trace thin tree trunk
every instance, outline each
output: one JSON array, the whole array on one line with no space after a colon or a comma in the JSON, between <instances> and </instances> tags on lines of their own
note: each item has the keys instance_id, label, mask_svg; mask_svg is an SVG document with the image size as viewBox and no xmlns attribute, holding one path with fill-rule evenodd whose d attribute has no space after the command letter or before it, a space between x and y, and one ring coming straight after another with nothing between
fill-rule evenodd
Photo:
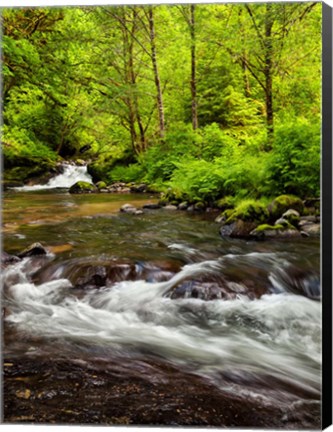
<instances>
[{"instance_id":1,"label":"thin tree trunk","mask_svg":"<svg viewBox=\"0 0 333 432\"><path fill-rule=\"evenodd\" d=\"M146 142L145 133L141 118L139 111L139 107L138 96L136 90L136 78L134 66L134 42L136 29L137 17L137 11L135 6L132 10L133 11L132 16L132 26L131 31L129 31L130 40L129 43L129 73L132 93L132 97L134 110L135 114L135 118L138 125L140 137L140 147L138 152L140 153L145 150L146 146Z\"/></svg>"},{"instance_id":2,"label":"thin tree trunk","mask_svg":"<svg viewBox=\"0 0 333 432\"><path fill-rule=\"evenodd\" d=\"M156 51L155 36L155 29L153 12L153 8L151 5L148 9L149 28L150 32L151 56L154 74L154 78L156 87L157 95L157 101L159 120L159 131L161 139L163 139L165 135L165 122L164 111L163 98L158 68Z\"/></svg>"},{"instance_id":3,"label":"thin tree trunk","mask_svg":"<svg viewBox=\"0 0 333 432\"><path fill-rule=\"evenodd\" d=\"M249 98L251 93L250 86L248 70L247 65L247 54L245 48L242 51L241 64L243 75L244 91L245 97ZM238 17L238 21L240 29L240 32L242 44L243 48L245 45L245 41L244 28L241 18L243 9L239 9Z\"/></svg>"},{"instance_id":4,"label":"thin tree trunk","mask_svg":"<svg viewBox=\"0 0 333 432\"><path fill-rule=\"evenodd\" d=\"M265 63L264 67L265 85L265 94L266 114L266 118L269 150L272 145L274 130L274 120L273 103L272 80L272 59L273 55L272 36L273 17L272 16L272 5L268 3L266 5L265 28Z\"/></svg>"},{"instance_id":5,"label":"thin tree trunk","mask_svg":"<svg viewBox=\"0 0 333 432\"><path fill-rule=\"evenodd\" d=\"M194 131L198 128L198 114L197 99L196 76L196 50L195 27L195 4L190 5L190 23L191 45L191 85L192 107L192 125Z\"/></svg>"}]
</instances>

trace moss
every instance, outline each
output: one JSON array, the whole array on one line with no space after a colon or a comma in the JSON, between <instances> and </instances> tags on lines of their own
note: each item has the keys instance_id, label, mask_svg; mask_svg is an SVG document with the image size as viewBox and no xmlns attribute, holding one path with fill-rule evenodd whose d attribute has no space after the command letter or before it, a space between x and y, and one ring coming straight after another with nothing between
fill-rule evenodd
<instances>
[{"instance_id":1,"label":"moss","mask_svg":"<svg viewBox=\"0 0 333 432\"><path fill-rule=\"evenodd\" d=\"M226 196L216 201L214 204L216 207L222 210L233 209L234 207L235 198L231 196Z\"/></svg>"},{"instance_id":2,"label":"moss","mask_svg":"<svg viewBox=\"0 0 333 432\"><path fill-rule=\"evenodd\" d=\"M228 209L223 212L221 212L223 213L219 216L224 217L225 220L227 220L231 217L234 212L234 209Z\"/></svg>"},{"instance_id":3,"label":"moss","mask_svg":"<svg viewBox=\"0 0 333 432\"><path fill-rule=\"evenodd\" d=\"M301 199L295 196L291 195L281 195L276 198L269 204L268 209L270 216L270 220L278 219L284 213L289 209L293 209L297 211L302 215L304 211L304 205Z\"/></svg>"},{"instance_id":4,"label":"moss","mask_svg":"<svg viewBox=\"0 0 333 432\"><path fill-rule=\"evenodd\" d=\"M261 232L268 230L282 230L286 228L281 224L273 225L266 224L262 224L257 227L256 228L256 232L260 233Z\"/></svg>"},{"instance_id":5,"label":"moss","mask_svg":"<svg viewBox=\"0 0 333 432\"><path fill-rule=\"evenodd\" d=\"M251 221L260 223L266 221L269 215L268 211L265 205L260 202L253 200L248 199L240 202L234 210L231 210L231 213L227 220L227 224L231 223L239 219L245 221Z\"/></svg>"}]
</instances>

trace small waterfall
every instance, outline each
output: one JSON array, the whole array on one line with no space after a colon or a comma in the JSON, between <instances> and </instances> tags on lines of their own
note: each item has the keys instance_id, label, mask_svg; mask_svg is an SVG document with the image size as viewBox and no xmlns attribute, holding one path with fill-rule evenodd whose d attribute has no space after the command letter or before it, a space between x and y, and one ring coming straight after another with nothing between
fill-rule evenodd
<instances>
[{"instance_id":1,"label":"small waterfall","mask_svg":"<svg viewBox=\"0 0 333 432\"><path fill-rule=\"evenodd\" d=\"M43 185L39 184L31 186L27 186L12 188L19 191L34 191L46 189L65 188L70 188L74 184L79 181L84 181L92 184L92 177L88 174L86 166L79 166L68 164L63 164L63 172L50 179L47 184Z\"/></svg>"}]
</instances>

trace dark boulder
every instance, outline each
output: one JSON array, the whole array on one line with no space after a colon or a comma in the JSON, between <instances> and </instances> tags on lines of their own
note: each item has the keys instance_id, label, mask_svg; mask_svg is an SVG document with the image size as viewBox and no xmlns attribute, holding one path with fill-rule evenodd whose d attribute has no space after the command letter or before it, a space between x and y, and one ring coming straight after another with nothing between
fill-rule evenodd
<instances>
[{"instance_id":1,"label":"dark boulder","mask_svg":"<svg viewBox=\"0 0 333 432\"><path fill-rule=\"evenodd\" d=\"M161 207L161 205L160 204L150 203L146 203L148 204L144 204L142 208L145 209L149 209L151 210L156 209L160 209Z\"/></svg>"},{"instance_id":2,"label":"dark boulder","mask_svg":"<svg viewBox=\"0 0 333 432\"><path fill-rule=\"evenodd\" d=\"M258 225L254 222L248 221L244 221L239 219L234 222L230 224L223 225L220 229L220 234L222 237L241 238L247 238L252 230Z\"/></svg>"},{"instance_id":3,"label":"dark boulder","mask_svg":"<svg viewBox=\"0 0 333 432\"><path fill-rule=\"evenodd\" d=\"M24 250L17 255L20 258L30 257L33 256L46 255L47 253L47 251L45 247L40 243L37 242L32 244Z\"/></svg>"},{"instance_id":4,"label":"dark boulder","mask_svg":"<svg viewBox=\"0 0 333 432\"><path fill-rule=\"evenodd\" d=\"M147 184L140 184L138 185L133 185L130 187L130 191L134 193L142 193L147 192L148 187Z\"/></svg>"}]
</instances>

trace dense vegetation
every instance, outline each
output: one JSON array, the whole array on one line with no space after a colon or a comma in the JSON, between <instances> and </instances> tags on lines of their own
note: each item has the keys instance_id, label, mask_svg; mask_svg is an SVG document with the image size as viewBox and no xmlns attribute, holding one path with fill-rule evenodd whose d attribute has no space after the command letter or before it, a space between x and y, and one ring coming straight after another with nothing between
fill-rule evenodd
<instances>
[{"instance_id":1,"label":"dense vegetation","mask_svg":"<svg viewBox=\"0 0 333 432\"><path fill-rule=\"evenodd\" d=\"M172 189L174 195L191 200L220 200L255 199L288 193L303 197L319 197L320 178L321 70L321 3L274 3L258 4L164 5L156 6L4 9L2 14L3 34L3 157L6 179L26 180L49 170L61 159L83 159L88 162L95 181L147 182L154 190Z\"/></svg>"}]
</instances>

